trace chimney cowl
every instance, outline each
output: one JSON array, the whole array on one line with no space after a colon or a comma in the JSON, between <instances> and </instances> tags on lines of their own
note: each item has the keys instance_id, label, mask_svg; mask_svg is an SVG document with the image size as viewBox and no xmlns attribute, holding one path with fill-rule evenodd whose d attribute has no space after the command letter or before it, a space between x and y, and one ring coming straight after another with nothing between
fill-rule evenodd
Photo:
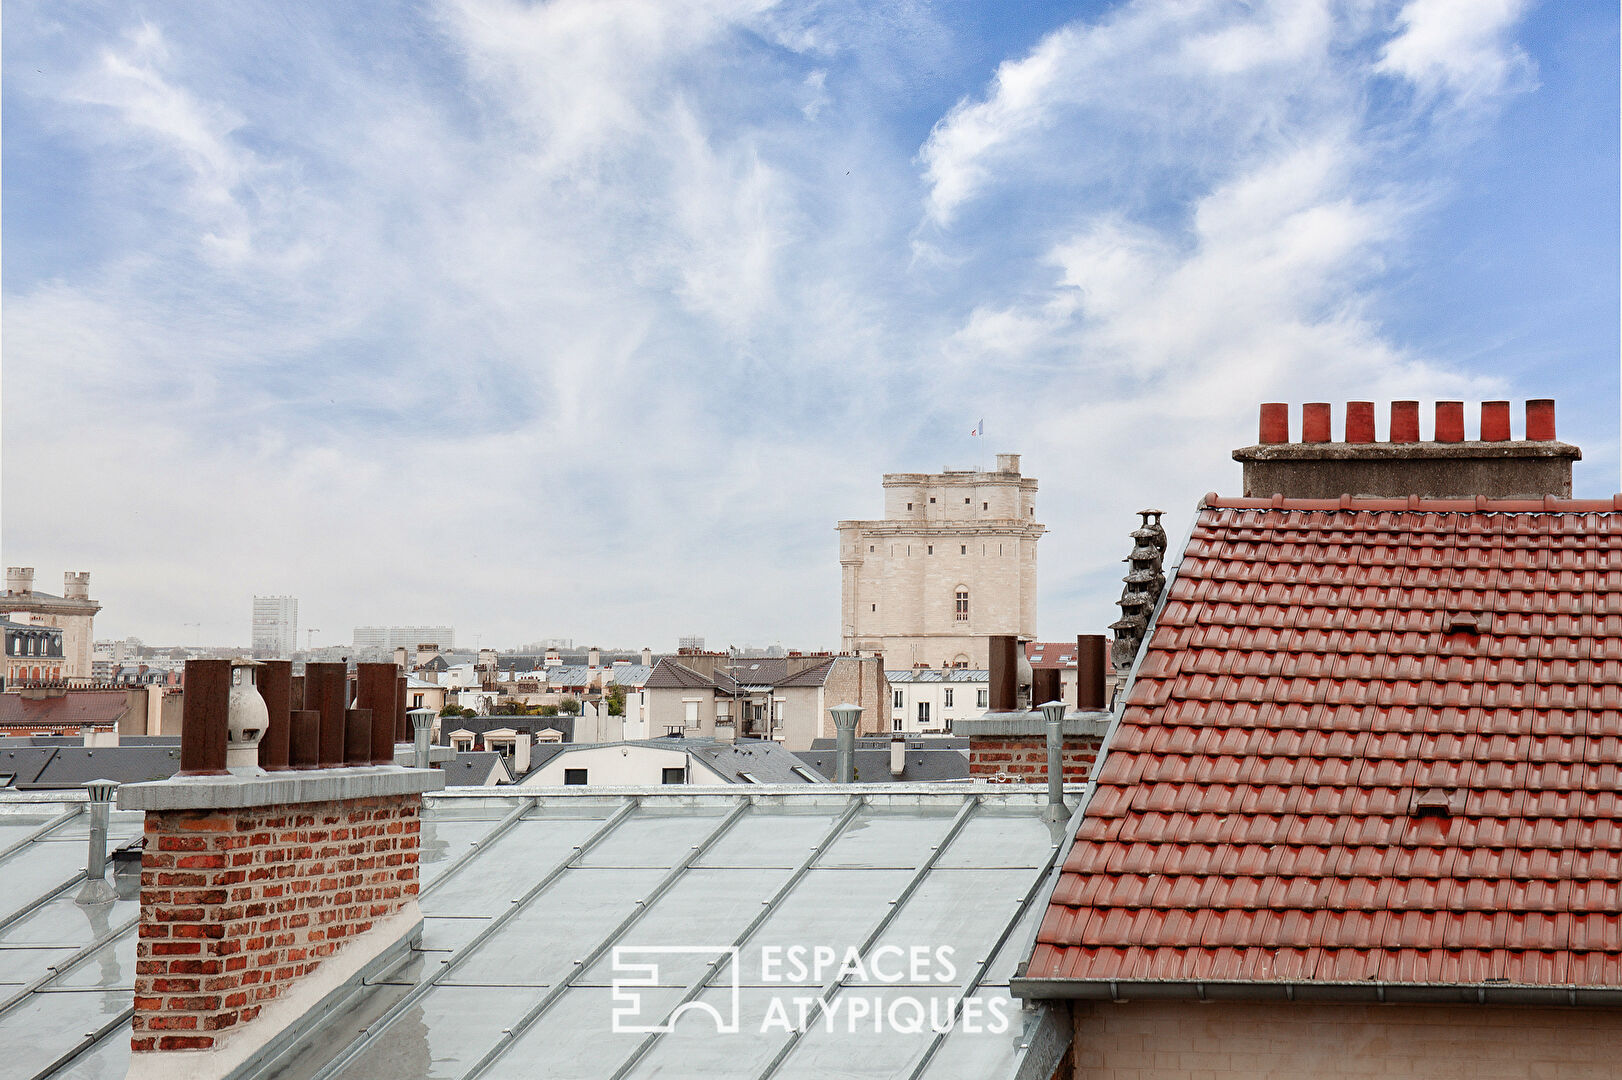
<instances>
[{"instance_id":1,"label":"chimney cowl","mask_svg":"<svg viewBox=\"0 0 1622 1080\"><path fill-rule=\"evenodd\" d=\"M1244 466L1243 495L1248 498L1426 497L1431 498L1531 498L1571 496L1572 463L1582 457L1578 447L1555 441L1554 404L1549 398L1526 401L1524 439L1513 439L1509 401L1486 401L1479 407L1478 439L1467 439L1464 402L1436 401L1432 439L1420 439L1418 401L1392 401L1387 439L1381 442L1376 431L1374 402L1347 402L1343 441L1333 442L1331 405L1319 401L1302 405L1301 442L1290 442L1288 407L1275 402L1261 405L1261 442L1232 452Z\"/></svg>"}]
</instances>

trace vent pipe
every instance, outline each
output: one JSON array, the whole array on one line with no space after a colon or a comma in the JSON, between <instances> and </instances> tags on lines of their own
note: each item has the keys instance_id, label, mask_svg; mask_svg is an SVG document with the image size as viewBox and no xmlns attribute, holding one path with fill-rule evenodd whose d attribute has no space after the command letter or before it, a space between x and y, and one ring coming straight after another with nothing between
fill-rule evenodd
<instances>
[{"instance_id":1,"label":"vent pipe","mask_svg":"<svg viewBox=\"0 0 1622 1080\"><path fill-rule=\"evenodd\" d=\"M1043 820L1051 823L1068 821L1069 811L1064 800L1063 747L1063 721L1067 705L1061 700L1053 700L1039 706L1045 721L1047 752L1047 774L1048 800L1042 815Z\"/></svg>"},{"instance_id":2,"label":"vent pipe","mask_svg":"<svg viewBox=\"0 0 1622 1080\"><path fill-rule=\"evenodd\" d=\"M836 783L848 784L855 782L855 738L857 725L863 710L860 706L847 703L829 709L836 728Z\"/></svg>"},{"instance_id":3,"label":"vent pipe","mask_svg":"<svg viewBox=\"0 0 1622 1080\"><path fill-rule=\"evenodd\" d=\"M892 736L890 744L890 772L892 779L901 779L905 769L905 759L906 743L904 734L896 731Z\"/></svg>"},{"instance_id":4,"label":"vent pipe","mask_svg":"<svg viewBox=\"0 0 1622 1080\"><path fill-rule=\"evenodd\" d=\"M111 902L116 898L116 890L106 879L106 856L111 804L119 784L111 780L101 779L88 782L85 786L89 794L90 823L88 857L85 882L76 897L76 903L87 906Z\"/></svg>"},{"instance_id":5,"label":"vent pipe","mask_svg":"<svg viewBox=\"0 0 1622 1080\"><path fill-rule=\"evenodd\" d=\"M420 768L430 768L430 737L435 714L433 709L413 709L408 713L413 732L415 752L415 767Z\"/></svg>"}]
</instances>

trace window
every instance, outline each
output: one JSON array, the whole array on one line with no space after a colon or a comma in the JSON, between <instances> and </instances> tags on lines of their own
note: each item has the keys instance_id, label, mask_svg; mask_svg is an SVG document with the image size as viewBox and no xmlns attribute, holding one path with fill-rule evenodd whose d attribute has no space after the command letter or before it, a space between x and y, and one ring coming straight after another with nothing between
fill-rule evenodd
<instances>
[{"instance_id":1,"label":"window","mask_svg":"<svg viewBox=\"0 0 1622 1080\"><path fill-rule=\"evenodd\" d=\"M936 504L936 498L931 496L928 500L930 504Z\"/></svg>"},{"instance_id":2,"label":"window","mask_svg":"<svg viewBox=\"0 0 1622 1080\"><path fill-rule=\"evenodd\" d=\"M932 556L933 552L933 546L929 544L926 548L926 553Z\"/></svg>"},{"instance_id":3,"label":"window","mask_svg":"<svg viewBox=\"0 0 1622 1080\"><path fill-rule=\"evenodd\" d=\"M982 507L984 512L989 510L989 502L983 502Z\"/></svg>"},{"instance_id":4,"label":"window","mask_svg":"<svg viewBox=\"0 0 1622 1080\"><path fill-rule=\"evenodd\" d=\"M944 708L952 708L954 704L954 689L950 687L944 688Z\"/></svg>"},{"instance_id":5,"label":"window","mask_svg":"<svg viewBox=\"0 0 1622 1080\"><path fill-rule=\"evenodd\" d=\"M909 502L907 505L907 510L912 512L913 508L913 503Z\"/></svg>"},{"instance_id":6,"label":"window","mask_svg":"<svg viewBox=\"0 0 1622 1080\"><path fill-rule=\"evenodd\" d=\"M564 771L564 784L567 786L587 786L587 769L581 768L566 768Z\"/></svg>"},{"instance_id":7,"label":"window","mask_svg":"<svg viewBox=\"0 0 1622 1080\"><path fill-rule=\"evenodd\" d=\"M976 703L977 707L983 709L988 708L989 700L989 692L988 688L981 688L976 691Z\"/></svg>"},{"instance_id":8,"label":"window","mask_svg":"<svg viewBox=\"0 0 1622 1080\"><path fill-rule=\"evenodd\" d=\"M663 767L662 772L662 785L682 784L686 783L686 771L684 767Z\"/></svg>"},{"instance_id":9,"label":"window","mask_svg":"<svg viewBox=\"0 0 1622 1080\"><path fill-rule=\"evenodd\" d=\"M930 719L930 703L926 701L919 701L917 709L917 720L920 725L927 726Z\"/></svg>"},{"instance_id":10,"label":"window","mask_svg":"<svg viewBox=\"0 0 1622 1080\"><path fill-rule=\"evenodd\" d=\"M694 728L698 726L699 714L699 701L695 700L684 700L684 717L685 723L688 728Z\"/></svg>"},{"instance_id":11,"label":"window","mask_svg":"<svg viewBox=\"0 0 1622 1080\"><path fill-rule=\"evenodd\" d=\"M961 622L966 622L969 618L969 590L965 587L960 587L956 590L955 599L955 620Z\"/></svg>"},{"instance_id":12,"label":"window","mask_svg":"<svg viewBox=\"0 0 1622 1080\"><path fill-rule=\"evenodd\" d=\"M967 555L967 545L960 545L960 555Z\"/></svg>"},{"instance_id":13,"label":"window","mask_svg":"<svg viewBox=\"0 0 1622 1080\"><path fill-rule=\"evenodd\" d=\"M875 549L874 545L870 545L869 548L869 553L873 553Z\"/></svg>"},{"instance_id":14,"label":"window","mask_svg":"<svg viewBox=\"0 0 1622 1080\"><path fill-rule=\"evenodd\" d=\"M903 731L904 720L900 715L893 718L892 727L893 731Z\"/></svg>"},{"instance_id":15,"label":"window","mask_svg":"<svg viewBox=\"0 0 1622 1080\"><path fill-rule=\"evenodd\" d=\"M893 693L893 708L897 710L904 709L905 705L904 698L904 692L896 689Z\"/></svg>"},{"instance_id":16,"label":"window","mask_svg":"<svg viewBox=\"0 0 1622 1080\"><path fill-rule=\"evenodd\" d=\"M971 503L971 499L967 497L965 497L964 501L966 505Z\"/></svg>"},{"instance_id":17,"label":"window","mask_svg":"<svg viewBox=\"0 0 1622 1080\"><path fill-rule=\"evenodd\" d=\"M872 612L876 612L876 603L871 605L870 604L871 610Z\"/></svg>"},{"instance_id":18,"label":"window","mask_svg":"<svg viewBox=\"0 0 1622 1080\"><path fill-rule=\"evenodd\" d=\"M412 707L415 709L419 709L423 707L424 694L420 693L416 693L412 695Z\"/></svg>"}]
</instances>

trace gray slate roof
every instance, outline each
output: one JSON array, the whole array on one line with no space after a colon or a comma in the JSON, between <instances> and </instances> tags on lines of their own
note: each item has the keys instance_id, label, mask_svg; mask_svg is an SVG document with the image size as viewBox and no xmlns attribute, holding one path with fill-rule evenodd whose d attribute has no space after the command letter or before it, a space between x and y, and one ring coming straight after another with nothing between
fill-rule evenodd
<instances>
[{"instance_id":1,"label":"gray slate roof","mask_svg":"<svg viewBox=\"0 0 1622 1080\"><path fill-rule=\"evenodd\" d=\"M501 753L493 751L459 752L454 759L444 765L447 786L482 786L486 785L493 769L501 769L499 783L510 782L512 778L503 762Z\"/></svg>"},{"instance_id":2,"label":"gray slate roof","mask_svg":"<svg viewBox=\"0 0 1622 1080\"><path fill-rule=\"evenodd\" d=\"M898 778L891 774L889 750L858 749L855 754L856 782L861 783L917 783L967 780L969 773L969 760L966 752L952 749L910 750L904 754L903 774ZM813 750L798 752L797 756L810 768L831 780L836 776L836 752L832 750Z\"/></svg>"},{"instance_id":3,"label":"gray slate roof","mask_svg":"<svg viewBox=\"0 0 1622 1080\"><path fill-rule=\"evenodd\" d=\"M892 684L919 683L972 683L989 682L989 671L984 669L898 669L886 671L886 678Z\"/></svg>"},{"instance_id":4,"label":"gray slate roof","mask_svg":"<svg viewBox=\"0 0 1622 1080\"><path fill-rule=\"evenodd\" d=\"M55 790L78 789L91 780L108 779L122 784L164 779L174 775L179 769L179 744L87 748L81 745L43 746L0 750L0 774L15 774L11 786L20 790Z\"/></svg>"}]
</instances>

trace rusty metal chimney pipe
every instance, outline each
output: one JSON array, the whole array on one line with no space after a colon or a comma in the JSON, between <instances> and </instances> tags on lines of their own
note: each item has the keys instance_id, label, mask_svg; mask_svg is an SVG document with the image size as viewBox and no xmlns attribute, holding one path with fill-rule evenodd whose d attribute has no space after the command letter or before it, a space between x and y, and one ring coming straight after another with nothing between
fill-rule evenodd
<instances>
[{"instance_id":1,"label":"rusty metal chimney pipe","mask_svg":"<svg viewBox=\"0 0 1622 1080\"><path fill-rule=\"evenodd\" d=\"M1107 708L1106 693L1106 671L1105 662L1107 643L1104 635L1078 635L1077 639L1077 708L1082 711L1101 711Z\"/></svg>"},{"instance_id":2,"label":"rusty metal chimney pipe","mask_svg":"<svg viewBox=\"0 0 1622 1080\"><path fill-rule=\"evenodd\" d=\"M267 728L258 748L259 766L267 771L286 771L289 767L292 700L292 662L288 660L263 661L256 683L259 692L265 703L268 716Z\"/></svg>"},{"instance_id":3,"label":"rusty metal chimney pipe","mask_svg":"<svg viewBox=\"0 0 1622 1080\"><path fill-rule=\"evenodd\" d=\"M397 685L398 667L392 663L360 663L357 668L358 674L357 707L370 711L372 725L369 733L370 765L392 765L394 761L395 730L397 725Z\"/></svg>"},{"instance_id":4,"label":"rusty metal chimney pipe","mask_svg":"<svg viewBox=\"0 0 1622 1080\"><path fill-rule=\"evenodd\" d=\"M1018 693L1018 639L1011 635L992 635L989 640L989 712L1012 712L1017 709Z\"/></svg>"},{"instance_id":5,"label":"rusty metal chimney pipe","mask_svg":"<svg viewBox=\"0 0 1622 1080\"><path fill-rule=\"evenodd\" d=\"M227 775L226 760L231 660L187 660L185 664L181 741L181 775Z\"/></svg>"}]
</instances>

